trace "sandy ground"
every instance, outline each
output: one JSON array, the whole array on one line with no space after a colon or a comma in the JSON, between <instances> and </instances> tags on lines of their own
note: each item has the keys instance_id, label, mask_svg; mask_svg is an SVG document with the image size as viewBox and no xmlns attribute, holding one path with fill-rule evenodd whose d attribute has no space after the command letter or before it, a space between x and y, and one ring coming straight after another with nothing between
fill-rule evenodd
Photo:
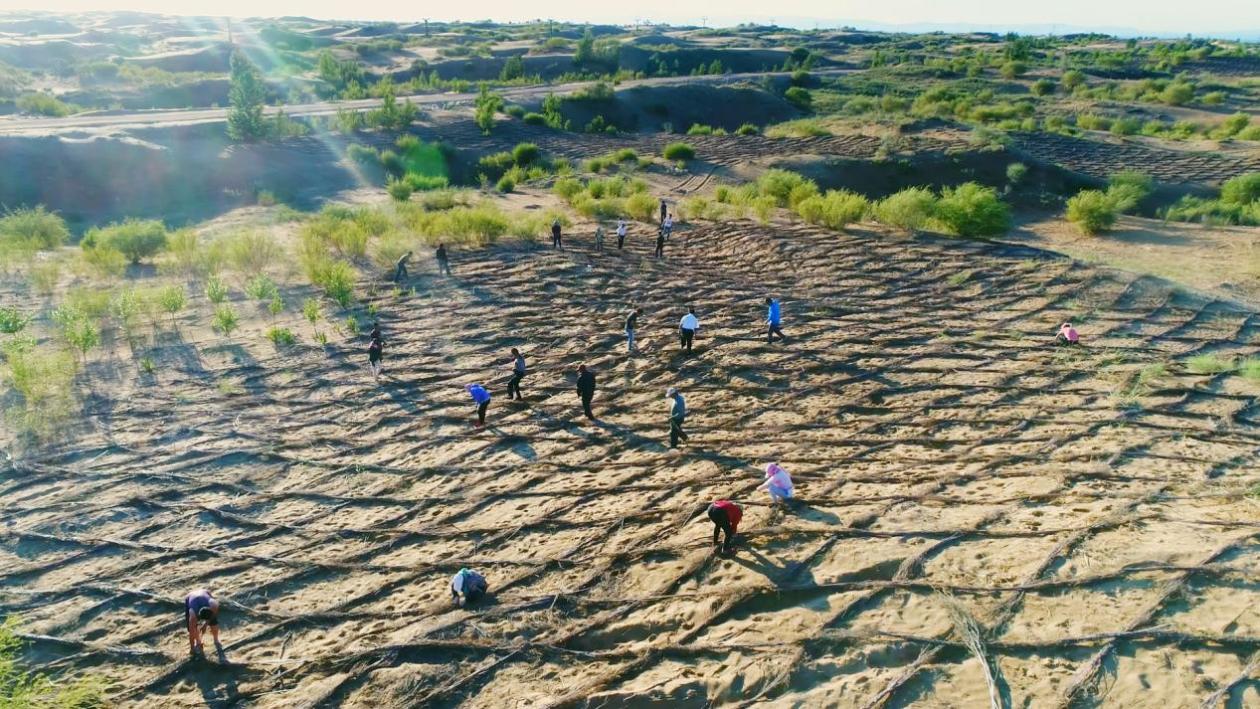
<instances>
[{"instance_id":1,"label":"sandy ground","mask_svg":"<svg viewBox=\"0 0 1260 709\"><path fill-rule=\"evenodd\" d=\"M992 690L1001 706L1236 707L1260 705L1260 530L1256 500L1257 385L1233 375L1193 376L1177 363L1195 352L1253 353L1260 335L1254 312L1017 247L741 222L679 231L661 262L640 227L626 251L597 255L580 235L565 253L517 244L455 254L453 279L418 268L413 293L375 292L387 343L387 376L379 387L367 376L361 342L277 353L257 338L228 341L195 333L166 347L156 376L97 416L96 431L0 474L0 610L25 617L33 655L46 669L97 672L111 679L121 706L573 707L582 706L984 706ZM203 585L222 597L226 661L190 662L180 627L181 595ZM746 512L735 556L713 557L703 505L720 496L739 500ZM493 596L469 610L449 605L447 579L464 565L488 576ZM772 459L794 473L800 499L776 510L754 489ZM680 386L692 410L689 445L666 449L666 386ZM571 378L579 362L598 372L597 424L582 420ZM522 348L532 367L522 404L508 404L504 392L510 346ZM673 330L687 303L696 304L703 324L695 355L680 356ZM787 344L766 345L761 324L766 293L783 297ZM626 355L619 322L629 305L643 305L641 355ZM464 383L491 385L490 427L476 432ZM1076 317L1087 345L1072 352L1047 346L1055 324ZM1167 374L1136 384L1138 370L1167 362Z\"/></svg>"}]
</instances>

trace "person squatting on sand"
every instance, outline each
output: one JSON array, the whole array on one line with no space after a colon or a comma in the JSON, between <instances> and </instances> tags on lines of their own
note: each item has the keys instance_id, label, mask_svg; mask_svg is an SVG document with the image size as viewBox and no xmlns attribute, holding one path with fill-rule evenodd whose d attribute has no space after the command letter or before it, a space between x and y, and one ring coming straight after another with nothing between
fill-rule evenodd
<instances>
[{"instance_id":1,"label":"person squatting on sand","mask_svg":"<svg viewBox=\"0 0 1260 709\"><path fill-rule=\"evenodd\" d=\"M773 343L775 334L779 337L781 341L787 340L781 330L781 305L779 301L769 297L766 298L767 312L767 343Z\"/></svg>"},{"instance_id":2,"label":"person squatting on sand","mask_svg":"<svg viewBox=\"0 0 1260 709\"><path fill-rule=\"evenodd\" d=\"M197 589L185 596L184 607L184 617L190 644L190 655L204 657L204 650L202 642L204 632L208 627L218 652L223 653L219 637L218 619L220 606L218 601L208 589Z\"/></svg>"},{"instance_id":3,"label":"person squatting on sand","mask_svg":"<svg viewBox=\"0 0 1260 709\"><path fill-rule=\"evenodd\" d=\"M777 463L769 463L765 471L765 480L757 489L767 491L771 498L773 504L779 504L793 497L794 487L790 476L787 471Z\"/></svg>"},{"instance_id":4,"label":"person squatting on sand","mask_svg":"<svg viewBox=\"0 0 1260 709\"><path fill-rule=\"evenodd\" d=\"M689 355L692 351L692 346L695 334L699 327L699 321L695 313L694 307L689 307L687 313L680 321L679 331L680 333L680 347L685 350Z\"/></svg>"},{"instance_id":5,"label":"person squatting on sand","mask_svg":"<svg viewBox=\"0 0 1260 709\"><path fill-rule=\"evenodd\" d=\"M742 509L734 502L722 499L713 502L708 508L708 516L714 525L712 541L714 548L718 549L719 533L724 534L724 542L721 548L722 553L729 554L733 552L734 540L737 532L737 528L742 518Z\"/></svg>"},{"instance_id":6,"label":"person squatting on sand","mask_svg":"<svg viewBox=\"0 0 1260 709\"><path fill-rule=\"evenodd\" d=\"M580 398L585 416L589 419L595 420L591 408L591 404L596 388L596 379L594 373L589 370L584 364L578 366L578 374L576 384L576 389Z\"/></svg>"},{"instance_id":7,"label":"person squatting on sand","mask_svg":"<svg viewBox=\"0 0 1260 709\"><path fill-rule=\"evenodd\" d=\"M1061 326L1056 336L1056 345L1065 346L1073 346L1079 344L1079 335L1070 322L1064 322Z\"/></svg>"},{"instance_id":8,"label":"person squatting on sand","mask_svg":"<svg viewBox=\"0 0 1260 709\"><path fill-rule=\"evenodd\" d=\"M490 393L480 383L466 385L465 388L477 405L477 411L478 421L476 425L479 428L484 427L486 414L491 397Z\"/></svg>"},{"instance_id":9,"label":"person squatting on sand","mask_svg":"<svg viewBox=\"0 0 1260 709\"><path fill-rule=\"evenodd\" d=\"M452 275L448 254L444 243L440 243L436 250L435 255L439 270L439 275Z\"/></svg>"},{"instance_id":10,"label":"person squatting on sand","mask_svg":"<svg viewBox=\"0 0 1260 709\"><path fill-rule=\"evenodd\" d=\"M670 448L676 448L680 439L684 442L688 441L688 436L682 429L687 413L685 399L676 388L671 387L667 391L667 399L671 402L670 419Z\"/></svg>"},{"instance_id":11,"label":"person squatting on sand","mask_svg":"<svg viewBox=\"0 0 1260 709\"><path fill-rule=\"evenodd\" d=\"M632 353L636 350L635 335L637 324L637 318L641 313L641 308L633 308L625 318L624 329L627 340L627 352Z\"/></svg>"},{"instance_id":12,"label":"person squatting on sand","mask_svg":"<svg viewBox=\"0 0 1260 709\"><path fill-rule=\"evenodd\" d=\"M519 400L523 398L521 394L520 383L523 378L526 374L526 361L517 348L511 348L511 353L513 357L513 373L508 383L508 400L516 399Z\"/></svg>"},{"instance_id":13,"label":"person squatting on sand","mask_svg":"<svg viewBox=\"0 0 1260 709\"><path fill-rule=\"evenodd\" d=\"M474 571L463 568L452 577L450 586L453 602L462 607L469 603L475 602L488 591L488 583L484 576Z\"/></svg>"}]
</instances>

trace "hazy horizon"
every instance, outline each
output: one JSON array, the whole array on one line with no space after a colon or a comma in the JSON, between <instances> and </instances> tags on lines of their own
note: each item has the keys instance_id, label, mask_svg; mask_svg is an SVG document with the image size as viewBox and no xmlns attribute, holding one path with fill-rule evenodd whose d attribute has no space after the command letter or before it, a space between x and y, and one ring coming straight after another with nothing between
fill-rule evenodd
<instances>
[{"instance_id":1,"label":"hazy horizon","mask_svg":"<svg viewBox=\"0 0 1260 709\"><path fill-rule=\"evenodd\" d=\"M466 21L489 20L504 22L552 19L574 22L629 24L645 21L678 25L730 26L744 22L770 23L801 28L850 26L875 30L929 31L1006 30L1057 33L1095 31L1109 34L1175 36L1191 34L1228 38L1260 36L1260 3L1249 0L1204 0L1188 12L1184 5L1167 2L1153 4L1119 0L1107 4L1083 0L1064 0L1052 6L1041 3L961 0L943 4L932 0L896 0L886 3L791 0L773 5L780 13L767 14L766 3L738 0L723 3L721 11L680 11L675 3L652 0L634 3L630 12L569 0L554 0L526 5L495 0L476 3L471 11L456 10L446 13L404 7L382 0L362 0L350 6L329 0L187 0L181 3L157 0L47 0L38 8L1 8L4 12L33 12L138 11L158 14L239 17L305 16L325 20L358 21Z\"/></svg>"}]
</instances>

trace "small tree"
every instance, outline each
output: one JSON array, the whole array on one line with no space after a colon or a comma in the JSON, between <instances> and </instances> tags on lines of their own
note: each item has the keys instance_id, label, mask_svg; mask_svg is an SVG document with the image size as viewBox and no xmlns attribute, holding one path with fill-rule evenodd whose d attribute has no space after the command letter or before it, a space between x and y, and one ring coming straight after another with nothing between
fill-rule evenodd
<instances>
[{"instance_id":1,"label":"small tree","mask_svg":"<svg viewBox=\"0 0 1260 709\"><path fill-rule=\"evenodd\" d=\"M475 101L475 122L487 136L493 127L495 114L502 109L504 104L503 99L499 95L490 93L486 84L482 83L480 89L479 94Z\"/></svg>"},{"instance_id":2,"label":"small tree","mask_svg":"<svg viewBox=\"0 0 1260 709\"><path fill-rule=\"evenodd\" d=\"M1067 205L1067 218L1081 230L1083 234L1094 235L1109 230L1114 226L1117 218L1115 203L1104 192L1097 190L1085 190L1069 199Z\"/></svg>"},{"instance_id":3,"label":"small tree","mask_svg":"<svg viewBox=\"0 0 1260 709\"><path fill-rule=\"evenodd\" d=\"M502 70L499 77L501 81L510 81L523 78L525 74L525 70L523 61L520 55L515 55L507 59Z\"/></svg>"},{"instance_id":4,"label":"small tree","mask_svg":"<svg viewBox=\"0 0 1260 709\"><path fill-rule=\"evenodd\" d=\"M239 325L239 319L234 309L231 305L223 304L216 308L212 321L212 328L225 336L229 336Z\"/></svg>"},{"instance_id":5,"label":"small tree","mask_svg":"<svg viewBox=\"0 0 1260 709\"><path fill-rule=\"evenodd\" d=\"M158 295L158 302L161 309L169 315L173 322L176 315L185 308L187 301L186 292L182 286L174 285L161 290Z\"/></svg>"},{"instance_id":6,"label":"small tree","mask_svg":"<svg viewBox=\"0 0 1260 709\"><path fill-rule=\"evenodd\" d=\"M207 282L205 290L205 294L208 300L215 304L219 304L225 301L228 296L228 288L218 277L212 276Z\"/></svg>"},{"instance_id":7,"label":"small tree","mask_svg":"<svg viewBox=\"0 0 1260 709\"><path fill-rule=\"evenodd\" d=\"M229 99L231 107L228 116L228 133L230 138L236 141L250 142L266 138L269 125L264 118L263 109L265 102L266 90L260 73L244 54L237 50L232 53L230 60L230 80Z\"/></svg>"},{"instance_id":8,"label":"small tree","mask_svg":"<svg viewBox=\"0 0 1260 709\"><path fill-rule=\"evenodd\" d=\"M321 312L318 300L314 298L308 298L304 301L303 308L303 314L312 327L313 331L316 331L316 325L321 316Z\"/></svg>"}]
</instances>

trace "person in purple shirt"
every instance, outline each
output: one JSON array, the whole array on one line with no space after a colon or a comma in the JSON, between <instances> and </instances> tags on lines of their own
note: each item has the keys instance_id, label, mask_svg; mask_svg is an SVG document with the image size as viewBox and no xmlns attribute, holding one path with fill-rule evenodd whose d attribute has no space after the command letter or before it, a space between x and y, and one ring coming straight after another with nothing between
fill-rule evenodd
<instances>
[{"instance_id":1,"label":"person in purple shirt","mask_svg":"<svg viewBox=\"0 0 1260 709\"><path fill-rule=\"evenodd\" d=\"M190 655L204 657L203 636L208 628L217 649L222 654L222 647L219 637L219 602L208 589L197 589L186 595L184 603L184 618L190 644Z\"/></svg>"},{"instance_id":2,"label":"person in purple shirt","mask_svg":"<svg viewBox=\"0 0 1260 709\"><path fill-rule=\"evenodd\" d=\"M478 428L484 427L486 414L491 397L490 393L480 383L466 385L465 389L471 396L477 405L478 423L476 424Z\"/></svg>"}]
</instances>

